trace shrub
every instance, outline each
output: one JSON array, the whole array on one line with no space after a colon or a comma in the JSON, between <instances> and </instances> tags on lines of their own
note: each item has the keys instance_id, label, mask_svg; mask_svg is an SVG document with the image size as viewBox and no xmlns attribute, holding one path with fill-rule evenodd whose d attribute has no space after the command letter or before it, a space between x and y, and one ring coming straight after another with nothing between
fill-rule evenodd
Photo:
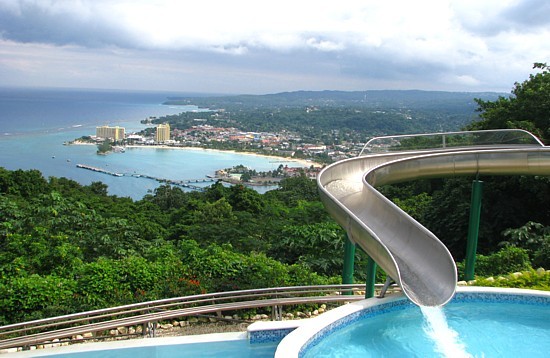
<instances>
[{"instance_id":1,"label":"shrub","mask_svg":"<svg viewBox=\"0 0 550 358\"><path fill-rule=\"evenodd\" d=\"M494 287L499 287L520 288L550 291L550 271L546 271L542 269L536 270L531 269L531 270L521 272L495 278L492 277L477 279L473 285L479 286Z\"/></svg>"},{"instance_id":2,"label":"shrub","mask_svg":"<svg viewBox=\"0 0 550 358\"><path fill-rule=\"evenodd\" d=\"M527 250L535 267L539 267L550 268L550 226L545 226L539 223L533 222L530 221L520 228L514 229L508 229L503 232L503 234L507 239L503 244L521 247Z\"/></svg>"},{"instance_id":3,"label":"shrub","mask_svg":"<svg viewBox=\"0 0 550 358\"><path fill-rule=\"evenodd\" d=\"M477 255L476 258L475 272L476 276L485 277L503 275L514 272L522 271L532 269L527 250L512 246L506 246L499 251L488 256L482 255ZM457 264L459 277L463 277L464 273L465 261Z\"/></svg>"},{"instance_id":4,"label":"shrub","mask_svg":"<svg viewBox=\"0 0 550 358\"><path fill-rule=\"evenodd\" d=\"M75 289L75 282L70 280L51 275L45 276L34 274L29 276L12 278L0 283L0 325L36 319L69 313L73 305L73 297Z\"/></svg>"},{"instance_id":5,"label":"shrub","mask_svg":"<svg viewBox=\"0 0 550 358\"><path fill-rule=\"evenodd\" d=\"M221 245L212 244L205 248L201 248L194 240L184 240L179 244L182 252L182 261L205 286L209 292L217 292L259 288L285 286L319 284L327 282L326 278L313 272L303 265L298 264L292 265L284 264L261 253L242 254L233 251L230 245Z\"/></svg>"}]
</instances>

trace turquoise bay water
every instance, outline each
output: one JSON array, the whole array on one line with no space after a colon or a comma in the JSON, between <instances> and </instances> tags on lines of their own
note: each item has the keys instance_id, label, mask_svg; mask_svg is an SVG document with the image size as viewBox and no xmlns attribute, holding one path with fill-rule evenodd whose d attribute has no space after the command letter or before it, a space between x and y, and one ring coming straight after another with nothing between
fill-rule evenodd
<instances>
[{"instance_id":1,"label":"turquoise bay water","mask_svg":"<svg viewBox=\"0 0 550 358\"><path fill-rule=\"evenodd\" d=\"M23 169L39 169L45 177L65 177L86 185L98 180L108 185L109 194L140 199L159 185L156 181L128 176L116 177L77 168L75 164L83 164L121 173L135 173L176 180L203 178L207 175L213 175L215 171L241 164L263 171L276 169L280 164L298 165L292 162L282 162L277 158L263 157L226 152L195 150L140 148L130 148L124 153L114 153L104 156L96 155L96 146L76 145L63 146L63 143L85 135L95 134L95 127L101 125L117 125L125 127L127 132L146 128L139 121L150 116L161 116L199 109L194 106L167 106L160 104L173 94L164 93L51 90L0 89L0 166L10 170Z\"/></svg>"}]
</instances>

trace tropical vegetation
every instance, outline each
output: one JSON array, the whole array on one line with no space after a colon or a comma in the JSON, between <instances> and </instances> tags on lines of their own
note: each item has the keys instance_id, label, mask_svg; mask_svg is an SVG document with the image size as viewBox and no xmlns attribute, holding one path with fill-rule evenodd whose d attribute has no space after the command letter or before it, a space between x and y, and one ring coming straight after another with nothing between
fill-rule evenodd
<instances>
[{"instance_id":1,"label":"tropical vegetation","mask_svg":"<svg viewBox=\"0 0 550 358\"><path fill-rule=\"evenodd\" d=\"M0 168L0 325L50 316L141 301L208 292L278 286L340 283L345 233L328 215L319 199L316 183L303 175L282 180L278 189L262 194L241 185L226 187L219 181L202 192L185 192L179 188L163 185L139 201L109 195L105 184L97 182L84 186L65 178L44 178L38 170L7 170ZM518 271L527 273L506 283L548 290L550 277L533 269L550 267L550 177L481 177L485 184L477 274L484 277L504 275ZM471 177L417 181L380 188L384 193L435 233L449 248L462 272L468 220ZM478 100L481 119L470 124L467 129L507 128L516 127L530 129L547 142L550 138L550 74L546 64L536 64L539 73L516 85L509 98L500 97L493 102ZM366 256L357 249L356 280L364 280ZM495 284L504 285L505 280L496 279ZM383 280L383 272L377 278Z\"/></svg>"}]
</instances>

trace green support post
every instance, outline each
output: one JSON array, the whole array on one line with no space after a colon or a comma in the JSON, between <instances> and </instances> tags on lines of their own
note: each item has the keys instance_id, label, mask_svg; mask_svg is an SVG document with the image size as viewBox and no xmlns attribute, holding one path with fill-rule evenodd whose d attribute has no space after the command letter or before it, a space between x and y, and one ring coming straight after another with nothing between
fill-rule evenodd
<instances>
[{"instance_id":1,"label":"green support post","mask_svg":"<svg viewBox=\"0 0 550 358\"><path fill-rule=\"evenodd\" d=\"M366 279L366 283L365 298L370 298L374 297L375 293L375 281L377 264L376 263L370 256L368 256L367 265Z\"/></svg>"},{"instance_id":2,"label":"green support post","mask_svg":"<svg viewBox=\"0 0 550 358\"><path fill-rule=\"evenodd\" d=\"M483 182L476 179L473 181L472 188L471 203L468 234L467 241L467 247L465 267L465 280L473 280L474 278L475 264L479 230L481 209Z\"/></svg>"},{"instance_id":3,"label":"green support post","mask_svg":"<svg viewBox=\"0 0 550 358\"><path fill-rule=\"evenodd\" d=\"M354 282L353 275L354 277L354 269L355 251L356 247L354 243L350 240L347 235L345 239L344 254L344 264L342 276L342 284L353 284ZM347 295L351 295L354 293L351 291L350 291L343 293Z\"/></svg>"}]
</instances>

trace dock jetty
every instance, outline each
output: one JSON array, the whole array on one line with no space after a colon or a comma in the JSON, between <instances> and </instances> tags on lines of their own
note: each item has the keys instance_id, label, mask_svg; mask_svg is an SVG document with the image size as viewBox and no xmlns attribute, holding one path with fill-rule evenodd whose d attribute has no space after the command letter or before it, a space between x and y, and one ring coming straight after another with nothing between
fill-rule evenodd
<instances>
[{"instance_id":1,"label":"dock jetty","mask_svg":"<svg viewBox=\"0 0 550 358\"><path fill-rule=\"evenodd\" d=\"M129 176L137 178L142 178L154 180L160 183L174 185L179 186L193 190L204 191L206 188L193 184L202 183L206 183L215 182L218 178L206 177L208 178L197 179L175 180L156 177L149 175L133 173L118 173L109 171L104 169L82 164L75 165L79 168L85 169L93 171L118 177Z\"/></svg>"},{"instance_id":2,"label":"dock jetty","mask_svg":"<svg viewBox=\"0 0 550 358\"><path fill-rule=\"evenodd\" d=\"M154 176L139 174L131 174L131 176L136 177L149 179L157 181L157 182L167 184L179 186L193 190L204 191L205 188L203 187L192 184L193 183L206 183L215 182L216 180L215 178L193 179L180 180L176 180L154 177Z\"/></svg>"},{"instance_id":3,"label":"dock jetty","mask_svg":"<svg viewBox=\"0 0 550 358\"><path fill-rule=\"evenodd\" d=\"M79 168L85 169L93 171L110 175L120 177L124 174L112 172L104 169L86 165L82 164L77 164L76 166Z\"/></svg>"}]
</instances>

